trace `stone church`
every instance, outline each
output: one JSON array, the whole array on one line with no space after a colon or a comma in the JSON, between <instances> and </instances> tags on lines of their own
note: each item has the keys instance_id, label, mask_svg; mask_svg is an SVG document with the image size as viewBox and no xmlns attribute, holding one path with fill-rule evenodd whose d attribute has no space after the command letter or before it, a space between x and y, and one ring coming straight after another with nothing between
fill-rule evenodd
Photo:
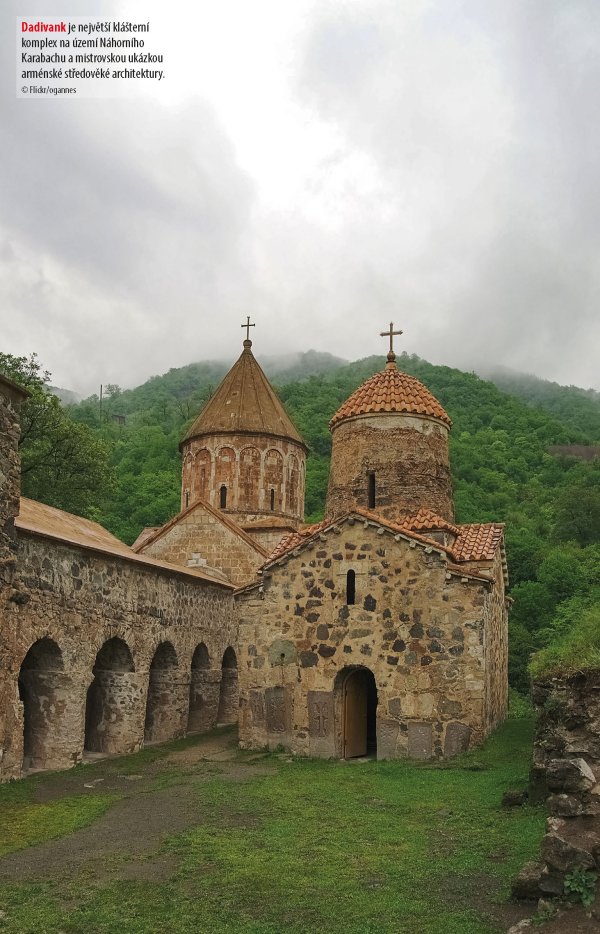
<instances>
[{"instance_id":1,"label":"stone church","mask_svg":"<svg viewBox=\"0 0 600 934\"><path fill-rule=\"evenodd\" d=\"M242 354L183 438L181 511L163 527L144 529L131 549L93 522L19 498L18 413L24 393L0 377L0 606L0 779L21 775L29 768L63 768L94 754L121 753L237 719L243 748L285 747L302 756L451 757L480 742L507 714L507 653L506 568L502 524L455 524L448 447L451 419L424 385L396 368L392 325L386 367L359 387L331 418L332 458L324 521L308 527L302 523L307 448L253 355L248 323Z\"/></svg>"}]
</instances>

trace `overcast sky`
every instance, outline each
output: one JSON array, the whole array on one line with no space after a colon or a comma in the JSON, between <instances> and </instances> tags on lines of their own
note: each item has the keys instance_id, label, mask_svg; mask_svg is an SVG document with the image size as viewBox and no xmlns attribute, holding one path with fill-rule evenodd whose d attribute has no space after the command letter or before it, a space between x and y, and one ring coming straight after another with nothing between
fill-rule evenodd
<instances>
[{"instance_id":1,"label":"overcast sky","mask_svg":"<svg viewBox=\"0 0 600 934\"><path fill-rule=\"evenodd\" d=\"M397 346L431 361L471 369L500 363L564 383L600 388L600 205L599 176L600 2L594 0L222 0L218 3L62 0L6 0L2 5L3 82L0 160L0 350L16 354L37 352L58 385L86 394L109 382L127 387L196 359L235 360L241 348L241 323L251 314L256 355L314 348L352 359L387 350L379 334L391 320L405 332ZM14 99L14 17L46 14L150 20L154 45L164 49L166 80L127 100Z\"/></svg>"}]
</instances>

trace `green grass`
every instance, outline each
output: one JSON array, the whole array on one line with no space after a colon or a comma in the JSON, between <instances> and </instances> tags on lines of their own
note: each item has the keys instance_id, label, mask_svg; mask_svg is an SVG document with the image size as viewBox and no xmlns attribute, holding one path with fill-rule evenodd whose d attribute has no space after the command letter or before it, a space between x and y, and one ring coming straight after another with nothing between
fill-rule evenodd
<instances>
[{"instance_id":1,"label":"green grass","mask_svg":"<svg viewBox=\"0 0 600 934\"><path fill-rule=\"evenodd\" d=\"M534 655L529 667L531 675L536 679L555 675L566 676L587 670L600 669L600 605L594 605L583 610L580 617L566 630L557 634L551 644Z\"/></svg>"},{"instance_id":2,"label":"green grass","mask_svg":"<svg viewBox=\"0 0 600 934\"><path fill-rule=\"evenodd\" d=\"M270 775L244 777L239 760L233 777L224 763L222 776L207 775L193 787L202 805L203 820L164 841L159 856L172 861L173 871L164 881L100 881L83 872L67 879L0 885L0 931L39 934L193 934L314 934L490 934L509 926L489 919L490 905L508 899L510 877L537 852L543 829L544 814L539 808L500 809L502 792L525 784L531 747L531 721L517 720L507 722L483 748L450 763L438 765L397 762L344 763L271 756L264 760L273 771ZM66 798L29 815L47 839L55 836L58 823L76 812L75 798ZM92 793L80 799L79 820L84 823L95 818L89 809L95 801L100 814L107 808L106 795ZM23 798L10 803L27 827L27 809L37 807ZM0 789L0 812L6 810L5 796L16 795L12 787ZM180 782L193 781L193 773L180 773ZM82 824L64 824L64 834Z\"/></svg>"}]
</instances>

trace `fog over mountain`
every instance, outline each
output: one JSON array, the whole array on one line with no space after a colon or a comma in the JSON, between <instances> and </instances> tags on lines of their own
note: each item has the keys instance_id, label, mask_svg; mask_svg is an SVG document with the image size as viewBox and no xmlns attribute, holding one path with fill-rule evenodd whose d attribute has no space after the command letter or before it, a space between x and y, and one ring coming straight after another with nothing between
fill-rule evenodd
<instances>
[{"instance_id":1,"label":"fog over mountain","mask_svg":"<svg viewBox=\"0 0 600 934\"><path fill-rule=\"evenodd\" d=\"M233 361L241 350L242 322L252 315L254 350L267 356L317 349L348 360L386 351L381 332L392 319L404 332L397 347L432 361L468 369L504 365L562 383L600 389L596 348L600 342L599 208L597 91L600 77L600 6L593 0L443 0L355 0L298 0L190 6L179 0L166 4L128 0L63 0L54 13L150 21L153 39L165 52L166 81L131 98L99 100L15 100L8 78L2 97L0 292L3 351L21 354L37 351L55 383L87 396L105 382L129 387L195 358ZM15 17L24 11L12 0L1 10L4 61L13 62ZM46 0L29 0L27 17L49 15Z\"/></svg>"}]
</instances>

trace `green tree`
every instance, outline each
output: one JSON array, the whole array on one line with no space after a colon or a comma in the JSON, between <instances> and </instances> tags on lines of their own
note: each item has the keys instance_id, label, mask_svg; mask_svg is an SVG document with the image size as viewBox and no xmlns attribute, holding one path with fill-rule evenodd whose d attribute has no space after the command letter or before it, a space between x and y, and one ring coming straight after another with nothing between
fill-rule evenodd
<instances>
[{"instance_id":1,"label":"green tree","mask_svg":"<svg viewBox=\"0 0 600 934\"><path fill-rule=\"evenodd\" d=\"M17 357L0 352L0 372L28 390L29 396L22 408L20 448L22 467L22 491L24 495L55 507L86 516L95 516L100 505L112 487L113 475L110 467L108 447L88 426L74 422L47 385L50 374L42 368L36 354L26 357Z\"/></svg>"}]
</instances>

